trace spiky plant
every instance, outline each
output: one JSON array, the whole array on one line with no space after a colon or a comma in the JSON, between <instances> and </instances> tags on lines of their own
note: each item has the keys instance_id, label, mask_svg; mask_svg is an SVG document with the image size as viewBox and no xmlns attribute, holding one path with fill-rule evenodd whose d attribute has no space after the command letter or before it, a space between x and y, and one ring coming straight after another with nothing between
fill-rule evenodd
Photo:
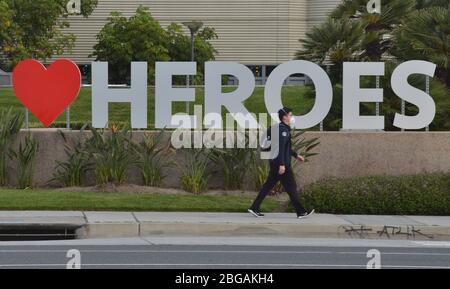
<instances>
[{"instance_id":1,"label":"spiky plant","mask_svg":"<svg viewBox=\"0 0 450 289\"><path fill-rule=\"evenodd\" d=\"M182 168L182 174L180 179L181 183L183 189L187 191L195 194L199 194L206 191L208 188L208 180L210 176L209 172L207 170L210 158L209 157L210 151L205 149L187 149L184 154L185 158Z\"/></svg>"},{"instance_id":2,"label":"spiky plant","mask_svg":"<svg viewBox=\"0 0 450 289\"><path fill-rule=\"evenodd\" d=\"M114 129L97 131L99 130L92 128L91 129L92 136L86 141L86 148L93 163L97 184L102 185L109 183L118 184L122 184L126 182L128 170L136 161L134 152L132 148L129 144L131 141L131 132L127 129L121 129L114 127Z\"/></svg>"},{"instance_id":3,"label":"spiky plant","mask_svg":"<svg viewBox=\"0 0 450 289\"><path fill-rule=\"evenodd\" d=\"M248 171L254 149L249 147L249 133L244 133L246 134L242 134L244 141L242 147L232 148L212 148L210 156L211 160L219 166L223 176L225 189L234 190L241 189Z\"/></svg>"},{"instance_id":4,"label":"spiky plant","mask_svg":"<svg viewBox=\"0 0 450 289\"><path fill-rule=\"evenodd\" d=\"M10 151L10 147L12 142L14 138L18 133L23 125L24 118L23 114L15 111L11 108L5 110L0 110L0 186L3 186L7 184L7 176L8 168L7 170L8 162L8 156Z\"/></svg>"},{"instance_id":5,"label":"spiky plant","mask_svg":"<svg viewBox=\"0 0 450 289\"><path fill-rule=\"evenodd\" d=\"M163 174L163 169L173 165L174 163L170 158L172 151L170 147L170 142L163 143L164 131L163 129L159 133L145 134L141 142L137 144L133 143L133 145L137 158L137 164L139 168L145 185L148 186L160 186L163 180L167 176Z\"/></svg>"},{"instance_id":6,"label":"spiky plant","mask_svg":"<svg viewBox=\"0 0 450 289\"><path fill-rule=\"evenodd\" d=\"M51 181L55 181L62 184L67 187L78 186L82 186L87 172L91 169L91 164L89 160L89 155L82 140L85 125L80 131L79 136L75 139L68 139L63 131L59 131L60 135L63 139L65 143L64 148L65 153L68 159L64 161L56 161L57 165Z\"/></svg>"},{"instance_id":7,"label":"spiky plant","mask_svg":"<svg viewBox=\"0 0 450 289\"><path fill-rule=\"evenodd\" d=\"M29 133L25 138L24 142L21 141L19 145L18 151L11 150L10 153L12 158L14 158L17 162L17 176L18 188L23 189L33 186L33 179L35 160L39 147L38 143Z\"/></svg>"}]
</instances>

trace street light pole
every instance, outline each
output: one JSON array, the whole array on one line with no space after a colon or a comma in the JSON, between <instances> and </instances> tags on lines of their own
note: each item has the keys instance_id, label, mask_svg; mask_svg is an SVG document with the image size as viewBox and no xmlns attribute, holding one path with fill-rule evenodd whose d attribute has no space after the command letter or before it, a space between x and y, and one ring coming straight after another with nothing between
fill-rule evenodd
<instances>
[{"instance_id":1,"label":"street light pole","mask_svg":"<svg viewBox=\"0 0 450 289\"><path fill-rule=\"evenodd\" d=\"M194 39L195 35L193 30L190 30L191 34L191 61L194 61L195 59L195 43Z\"/></svg>"},{"instance_id":2,"label":"street light pole","mask_svg":"<svg viewBox=\"0 0 450 289\"><path fill-rule=\"evenodd\" d=\"M200 21L192 21L188 22L183 22L183 26L184 25L188 28L190 32L191 42L191 62L195 61L195 35L200 29L203 25L204 24ZM187 87L191 86L190 85L190 75L187 75L186 82ZM186 102L186 111L189 115L189 102Z\"/></svg>"}]
</instances>

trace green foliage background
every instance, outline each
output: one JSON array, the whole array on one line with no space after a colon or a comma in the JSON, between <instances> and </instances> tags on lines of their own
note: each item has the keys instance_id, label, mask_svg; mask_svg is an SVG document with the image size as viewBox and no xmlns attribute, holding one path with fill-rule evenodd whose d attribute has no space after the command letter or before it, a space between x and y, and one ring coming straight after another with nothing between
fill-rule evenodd
<instances>
[{"instance_id":1,"label":"green foliage background","mask_svg":"<svg viewBox=\"0 0 450 289\"><path fill-rule=\"evenodd\" d=\"M315 62L325 66L328 65L334 90L334 96L332 108L324 122L326 130L337 130L341 128L342 108L342 62L382 61L386 63L385 75L381 79L380 87L384 90L384 100L381 106L381 114L386 116L385 130L400 130L392 125L395 112L401 113L401 101L393 92L390 85L390 78L395 67L402 62L412 60L425 60L437 64L437 69L435 75L430 84L430 93L436 104L436 117L430 126L431 130L448 130L450 126L450 80L449 76L450 62L450 1L432 0L381 0L381 14L372 14L367 12L367 0L345 0L331 13L325 22L317 26L307 33L305 38L300 40L302 47L296 54L296 59L303 59ZM421 90L425 90L425 75L412 75L408 81L411 85ZM371 103L362 103L361 114L374 115L375 105ZM375 87L375 78L361 78L361 87ZM418 112L417 107L406 103L406 115L414 115ZM310 98L314 97L315 93L314 87L311 85Z\"/></svg>"},{"instance_id":2,"label":"green foliage background","mask_svg":"<svg viewBox=\"0 0 450 289\"><path fill-rule=\"evenodd\" d=\"M61 30L70 26L67 20L68 15L66 10L67 0L40 0L36 1L24 0L0 0L0 53L2 56L0 59L0 67L4 70L11 70L19 62L24 59L31 58L41 60L45 60L54 55L58 55L73 48L75 37L72 33L65 33ZM98 4L98 0L83 0L81 3L81 13L84 17L88 17L93 11Z\"/></svg>"}]
</instances>

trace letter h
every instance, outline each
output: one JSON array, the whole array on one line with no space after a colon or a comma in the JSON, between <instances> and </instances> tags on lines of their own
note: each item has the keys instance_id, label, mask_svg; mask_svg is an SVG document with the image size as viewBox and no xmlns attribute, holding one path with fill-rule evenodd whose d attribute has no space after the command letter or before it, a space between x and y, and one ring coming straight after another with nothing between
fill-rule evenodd
<instances>
[{"instance_id":1,"label":"letter h","mask_svg":"<svg viewBox=\"0 0 450 289\"><path fill-rule=\"evenodd\" d=\"M92 62L92 126L95 128L106 128L108 121L108 104L111 102L124 103L131 102L131 128L147 128L147 62L131 62L131 88L116 88L112 89L108 87L108 62Z\"/></svg>"}]
</instances>

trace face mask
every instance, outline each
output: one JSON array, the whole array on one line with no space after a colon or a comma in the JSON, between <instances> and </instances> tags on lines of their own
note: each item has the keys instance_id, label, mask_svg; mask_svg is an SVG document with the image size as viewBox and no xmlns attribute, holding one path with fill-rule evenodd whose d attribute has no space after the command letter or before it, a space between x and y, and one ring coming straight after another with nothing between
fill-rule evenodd
<instances>
[{"instance_id":1,"label":"face mask","mask_svg":"<svg viewBox=\"0 0 450 289\"><path fill-rule=\"evenodd\" d=\"M295 127L295 118L294 115L291 119L290 126L293 130Z\"/></svg>"}]
</instances>

